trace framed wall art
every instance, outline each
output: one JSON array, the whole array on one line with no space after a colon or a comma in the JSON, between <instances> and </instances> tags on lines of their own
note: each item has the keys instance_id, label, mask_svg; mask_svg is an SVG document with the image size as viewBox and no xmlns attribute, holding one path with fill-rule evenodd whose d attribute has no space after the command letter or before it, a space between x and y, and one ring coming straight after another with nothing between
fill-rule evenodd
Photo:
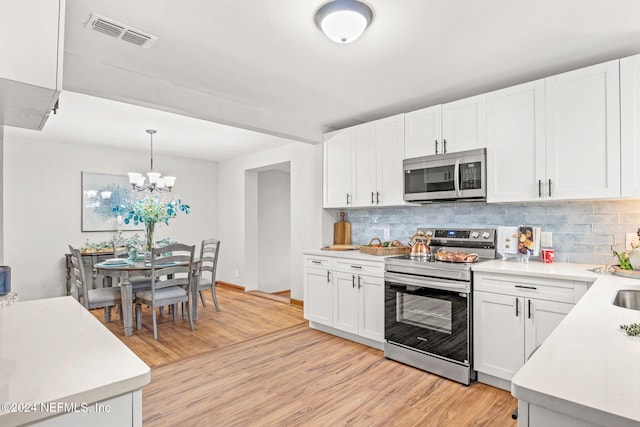
<instances>
[{"instance_id":1,"label":"framed wall art","mask_svg":"<svg viewBox=\"0 0 640 427\"><path fill-rule=\"evenodd\" d=\"M128 206L137 199L136 194L132 189L127 176L86 172L82 171L81 175L82 201L82 231L105 231L128 230L140 230L144 228L140 225L136 226L132 223L127 225L122 222L122 218L112 211L114 206Z\"/></svg>"}]
</instances>

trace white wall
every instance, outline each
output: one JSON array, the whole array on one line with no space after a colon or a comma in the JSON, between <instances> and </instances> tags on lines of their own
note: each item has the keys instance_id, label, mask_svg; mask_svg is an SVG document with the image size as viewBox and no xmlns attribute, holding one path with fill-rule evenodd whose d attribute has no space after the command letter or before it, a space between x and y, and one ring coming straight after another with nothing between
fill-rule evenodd
<instances>
[{"instance_id":1,"label":"white wall","mask_svg":"<svg viewBox=\"0 0 640 427\"><path fill-rule=\"evenodd\" d=\"M87 238L94 242L111 239L113 232L81 232L81 171L115 174L125 174L129 171L146 172L149 164L149 152L123 151L88 145L75 145L50 141L43 142L22 138L12 138L5 131L4 144L4 263L12 267L12 289L18 293L20 301L65 295L66 271L64 267L64 254L68 251L67 244L82 246ZM156 238L170 236L180 241L197 245L198 252L201 240L217 236L217 164L213 162L166 156L155 154L154 169L176 176L177 180L172 195L176 195L191 206L191 213L187 215L181 213L166 226L157 227Z\"/></svg>"},{"instance_id":2,"label":"white wall","mask_svg":"<svg viewBox=\"0 0 640 427\"><path fill-rule=\"evenodd\" d=\"M250 276L249 266L245 265L246 244L258 244L255 236L247 235L245 228L245 171L265 166L289 161L291 166L291 261L290 265L291 277L291 298L303 300L303 272L302 251L306 249L319 249L322 243L322 146L291 142L293 143L219 163L218 193L219 209L219 226L218 234L221 241L221 251L219 257L218 280L239 284L249 289L257 289L256 276ZM236 269L239 274L235 277Z\"/></svg>"},{"instance_id":3,"label":"white wall","mask_svg":"<svg viewBox=\"0 0 640 427\"><path fill-rule=\"evenodd\" d=\"M257 280L258 290L270 293L289 290L291 275L290 263L291 259L291 243L290 173L277 170L266 170L258 173L258 198L257 202L258 222L258 276Z\"/></svg>"}]
</instances>

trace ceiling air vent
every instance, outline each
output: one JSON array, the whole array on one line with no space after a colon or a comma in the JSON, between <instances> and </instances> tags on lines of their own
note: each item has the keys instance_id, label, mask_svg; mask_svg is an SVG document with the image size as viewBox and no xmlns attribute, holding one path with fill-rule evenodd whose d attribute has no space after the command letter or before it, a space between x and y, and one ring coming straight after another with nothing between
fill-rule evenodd
<instances>
[{"instance_id":1,"label":"ceiling air vent","mask_svg":"<svg viewBox=\"0 0 640 427\"><path fill-rule=\"evenodd\" d=\"M126 25L104 17L94 13L91 17L86 27L87 28L122 40L144 48L149 48L157 39L157 37L143 32Z\"/></svg>"}]
</instances>

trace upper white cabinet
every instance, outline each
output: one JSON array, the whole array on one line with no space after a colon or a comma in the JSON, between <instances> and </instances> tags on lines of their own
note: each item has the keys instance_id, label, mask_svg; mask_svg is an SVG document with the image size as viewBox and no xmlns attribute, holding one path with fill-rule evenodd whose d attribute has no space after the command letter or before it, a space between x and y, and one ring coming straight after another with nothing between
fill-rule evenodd
<instances>
[{"instance_id":1,"label":"upper white cabinet","mask_svg":"<svg viewBox=\"0 0 640 427\"><path fill-rule=\"evenodd\" d=\"M542 182L546 197L552 199L574 199L620 197L620 105L619 60L601 64L550 77L545 79L546 99L546 176L538 175L537 180Z\"/></svg>"},{"instance_id":2,"label":"upper white cabinet","mask_svg":"<svg viewBox=\"0 0 640 427\"><path fill-rule=\"evenodd\" d=\"M404 114L394 116L326 134L324 140L324 208L334 208L399 205L405 204L403 197L403 175L402 171L404 128Z\"/></svg>"},{"instance_id":3,"label":"upper white cabinet","mask_svg":"<svg viewBox=\"0 0 640 427\"><path fill-rule=\"evenodd\" d=\"M640 197L640 81L640 55L620 59L621 113L621 195L625 197Z\"/></svg>"},{"instance_id":4,"label":"upper white cabinet","mask_svg":"<svg viewBox=\"0 0 640 427\"><path fill-rule=\"evenodd\" d=\"M464 99L411 112L405 114L405 158L410 158L428 155L448 153L486 147L486 95L482 94Z\"/></svg>"},{"instance_id":5,"label":"upper white cabinet","mask_svg":"<svg viewBox=\"0 0 640 427\"><path fill-rule=\"evenodd\" d=\"M0 0L0 6L4 12L0 16L0 50L2 57L0 64L0 115L3 119L0 124L38 130L42 129L50 112L57 100L62 86L62 68L65 0L27 0L18 2L7 0Z\"/></svg>"},{"instance_id":6,"label":"upper white cabinet","mask_svg":"<svg viewBox=\"0 0 640 427\"><path fill-rule=\"evenodd\" d=\"M487 97L488 155L488 202L498 202L610 198L620 196L620 122L619 73L618 60L604 63L490 93Z\"/></svg>"}]
</instances>

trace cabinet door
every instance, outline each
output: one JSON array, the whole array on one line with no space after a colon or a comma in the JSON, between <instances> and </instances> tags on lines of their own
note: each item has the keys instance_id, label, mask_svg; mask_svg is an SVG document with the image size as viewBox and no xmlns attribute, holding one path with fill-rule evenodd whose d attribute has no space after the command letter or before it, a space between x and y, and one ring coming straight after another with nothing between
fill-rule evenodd
<instances>
[{"instance_id":1,"label":"cabinet door","mask_svg":"<svg viewBox=\"0 0 640 427\"><path fill-rule=\"evenodd\" d=\"M467 98L442 105L442 132L444 149L444 153L455 152L486 147L486 94L476 96Z\"/></svg>"},{"instance_id":2,"label":"cabinet door","mask_svg":"<svg viewBox=\"0 0 640 427\"><path fill-rule=\"evenodd\" d=\"M620 59L621 115L621 147L622 153L621 158L622 162L621 167L621 196L626 197L640 197L640 151L640 55Z\"/></svg>"},{"instance_id":3,"label":"cabinet door","mask_svg":"<svg viewBox=\"0 0 640 427\"><path fill-rule=\"evenodd\" d=\"M358 276L359 306L359 335L380 342L384 342L384 280L382 277Z\"/></svg>"},{"instance_id":4,"label":"cabinet door","mask_svg":"<svg viewBox=\"0 0 640 427\"><path fill-rule=\"evenodd\" d=\"M441 105L434 106L407 113L405 115L405 130L404 153L404 158L412 158L442 153L442 109ZM436 153L436 146L438 150Z\"/></svg>"},{"instance_id":5,"label":"cabinet door","mask_svg":"<svg viewBox=\"0 0 640 427\"><path fill-rule=\"evenodd\" d=\"M524 362L524 321L523 306L524 299L512 296L480 292L474 292L474 369L480 372L495 376L503 379L510 380Z\"/></svg>"},{"instance_id":6,"label":"cabinet door","mask_svg":"<svg viewBox=\"0 0 640 427\"><path fill-rule=\"evenodd\" d=\"M552 332L566 316L574 306L573 304L564 303L533 299L527 299L525 302L526 319L525 326L525 360L527 360L533 352Z\"/></svg>"},{"instance_id":7,"label":"cabinet door","mask_svg":"<svg viewBox=\"0 0 640 427\"><path fill-rule=\"evenodd\" d=\"M375 195L377 186L376 182L377 164L376 159L375 128L374 123L367 123L353 128L352 142L353 140L355 162L353 166L354 174L353 188L354 188L353 206L358 207L363 207L375 205L376 199Z\"/></svg>"},{"instance_id":8,"label":"cabinet door","mask_svg":"<svg viewBox=\"0 0 640 427\"><path fill-rule=\"evenodd\" d=\"M546 154L547 176L546 189L548 197L554 199L570 199L620 197L620 127L619 62L617 60L550 77L545 79L546 93L546 137L547 149Z\"/></svg>"},{"instance_id":9,"label":"cabinet door","mask_svg":"<svg viewBox=\"0 0 640 427\"><path fill-rule=\"evenodd\" d=\"M389 206L405 204L403 197L404 193L403 170L404 147L403 143L404 139L404 115L401 114L384 119L375 122L375 130L377 161L377 175L376 204L379 205Z\"/></svg>"},{"instance_id":10,"label":"cabinet door","mask_svg":"<svg viewBox=\"0 0 640 427\"><path fill-rule=\"evenodd\" d=\"M487 95L487 202L496 202L534 201L543 198L542 187L537 180L545 180L545 129L544 125L545 109L545 92L544 79L492 92Z\"/></svg>"},{"instance_id":11,"label":"cabinet door","mask_svg":"<svg viewBox=\"0 0 640 427\"><path fill-rule=\"evenodd\" d=\"M333 273L335 283L334 304L335 310L334 312L333 327L348 332L358 335L358 298L357 275L346 273L337 272Z\"/></svg>"},{"instance_id":12,"label":"cabinet door","mask_svg":"<svg viewBox=\"0 0 640 427\"><path fill-rule=\"evenodd\" d=\"M336 208L349 207L352 202L352 129L345 129L330 133L325 135L324 142L323 184L324 200L324 208Z\"/></svg>"},{"instance_id":13,"label":"cabinet door","mask_svg":"<svg viewBox=\"0 0 640 427\"><path fill-rule=\"evenodd\" d=\"M332 327L333 313L333 286L329 279L328 270L322 269L310 268L306 267L304 270L304 313L306 320L313 321Z\"/></svg>"}]
</instances>

